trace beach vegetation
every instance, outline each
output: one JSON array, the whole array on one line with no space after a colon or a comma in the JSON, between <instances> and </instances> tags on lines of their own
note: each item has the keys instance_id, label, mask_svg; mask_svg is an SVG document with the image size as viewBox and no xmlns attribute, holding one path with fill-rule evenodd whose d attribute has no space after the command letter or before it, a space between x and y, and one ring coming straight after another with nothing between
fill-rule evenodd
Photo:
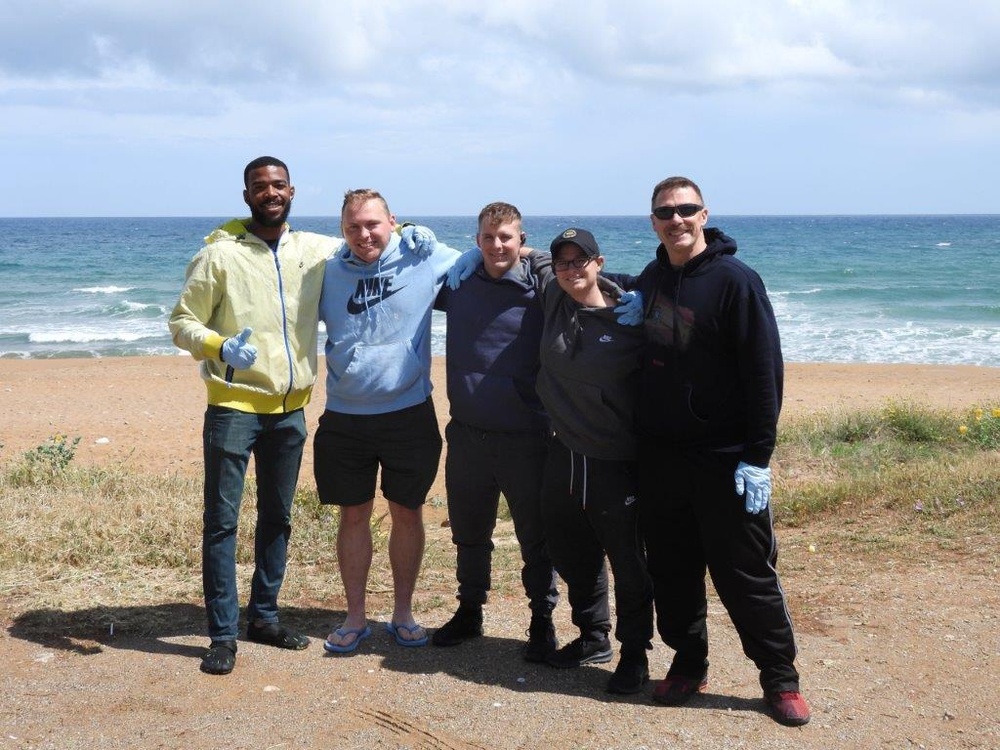
<instances>
[{"instance_id":1,"label":"beach vegetation","mask_svg":"<svg viewBox=\"0 0 1000 750\"><path fill-rule=\"evenodd\" d=\"M957 414L899 403L853 413L818 413L782 424L772 464L775 484L772 507L778 529L805 529L819 549L846 551L876 557L890 551L918 559L930 551L946 554L995 549L1000 530L1000 408L987 405ZM73 462L78 439L57 434L35 448L0 462L0 598L12 610L54 611L89 608L98 616L100 602L117 604L118 626L123 626L121 604L181 600L200 613L201 583L202 477L178 475L149 476L135 471L127 463L80 467ZM324 613L345 607L336 554L338 508L321 504L309 476L303 476L294 502L289 566L281 597L287 601L312 602ZM455 554L443 502L425 509L427 540L416 605L418 609L453 603ZM520 555L506 503L502 502L494 537L493 596L520 596ZM387 552L391 520L380 497L372 523L375 555L368 587L374 606L391 606L392 587ZM253 567L253 533L256 490L252 471L247 482L236 546L240 592L246 596Z\"/></svg>"},{"instance_id":2,"label":"beach vegetation","mask_svg":"<svg viewBox=\"0 0 1000 750\"><path fill-rule=\"evenodd\" d=\"M934 540L942 547L961 548L968 537L1000 530L997 507L1000 490L1000 455L997 451L1000 428L1000 409L983 407L959 414L903 403L890 403L880 409L840 414L820 414L783 424L775 457L775 518L778 523L799 528L824 517L836 519L850 532L844 538L871 552L887 545L895 549L915 548L923 535Z\"/></svg>"},{"instance_id":3,"label":"beach vegetation","mask_svg":"<svg viewBox=\"0 0 1000 750\"><path fill-rule=\"evenodd\" d=\"M39 445L23 453L15 464L7 472L7 480L17 486L26 486L53 481L64 474L75 456L80 437L70 438L62 433L51 436Z\"/></svg>"},{"instance_id":4,"label":"beach vegetation","mask_svg":"<svg viewBox=\"0 0 1000 750\"><path fill-rule=\"evenodd\" d=\"M986 409L977 407L972 409L966 414L965 418L958 427L958 433L966 441L984 450L1000 450L1000 407Z\"/></svg>"}]
</instances>

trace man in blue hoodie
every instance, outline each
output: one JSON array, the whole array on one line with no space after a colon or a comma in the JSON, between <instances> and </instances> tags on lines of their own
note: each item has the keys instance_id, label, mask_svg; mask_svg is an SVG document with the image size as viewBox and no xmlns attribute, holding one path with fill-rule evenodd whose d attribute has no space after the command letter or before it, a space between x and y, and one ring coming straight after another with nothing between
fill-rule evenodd
<instances>
[{"instance_id":1,"label":"man in blue hoodie","mask_svg":"<svg viewBox=\"0 0 1000 750\"><path fill-rule=\"evenodd\" d=\"M327 261L319 309L326 328L327 404L314 437L314 471L321 503L341 506L336 550L347 601L347 619L329 635L324 645L328 653L351 653L371 632L366 613L366 586L372 559L371 523L378 470L382 471L381 492L388 501L391 523L389 554L394 587L394 611L385 628L401 646L423 646L428 636L412 615L412 599L424 548L422 506L436 476L442 443L431 395L431 317L433 304L459 252L439 242L426 258L401 251L394 218L382 196L372 189L348 191L343 202L341 224L346 246Z\"/></svg>"},{"instance_id":2,"label":"man in blue hoodie","mask_svg":"<svg viewBox=\"0 0 1000 750\"><path fill-rule=\"evenodd\" d=\"M483 610L491 583L492 539L501 491L508 505L522 557L521 577L531 613L524 659L542 663L557 646L551 615L558 598L555 570L546 548L541 512L541 486L549 440L549 421L534 386L538 373L542 315L535 288L536 281L526 258L521 257L525 239L520 211L509 203L493 202L480 211L476 239L482 261L458 289L443 288L437 304L448 313L446 368L451 419L447 427L446 483L450 524L457 557L458 607L453 617L432 635L435 646L453 646L483 635Z\"/></svg>"}]
</instances>

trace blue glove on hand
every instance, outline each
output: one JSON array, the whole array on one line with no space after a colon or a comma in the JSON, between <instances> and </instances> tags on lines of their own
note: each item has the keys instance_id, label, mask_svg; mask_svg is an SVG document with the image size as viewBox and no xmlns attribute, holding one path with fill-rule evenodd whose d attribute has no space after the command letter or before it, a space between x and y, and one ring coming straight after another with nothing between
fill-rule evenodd
<instances>
[{"instance_id":1,"label":"blue glove on hand","mask_svg":"<svg viewBox=\"0 0 1000 750\"><path fill-rule=\"evenodd\" d=\"M221 348L221 357L224 362L235 369L240 370L248 369L255 362L257 355L257 348L250 344L246 343L252 332L252 328L246 327L237 336L226 339Z\"/></svg>"},{"instance_id":2,"label":"blue glove on hand","mask_svg":"<svg viewBox=\"0 0 1000 750\"><path fill-rule=\"evenodd\" d=\"M447 286L452 290L456 290L460 286L461 282L469 278L482 263L482 255L480 249L477 247L462 253L456 260L447 273Z\"/></svg>"},{"instance_id":3,"label":"blue glove on hand","mask_svg":"<svg viewBox=\"0 0 1000 750\"><path fill-rule=\"evenodd\" d=\"M753 466L742 461L738 464L735 474L735 488L738 495L745 495L746 500L745 505L746 512L753 514L759 514L767 508L770 499L772 486L770 468Z\"/></svg>"},{"instance_id":4,"label":"blue glove on hand","mask_svg":"<svg viewBox=\"0 0 1000 750\"><path fill-rule=\"evenodd\" d=\"M436 237L432 230L426 227L415 225L406 225L402 227L400 244L404 250L410 251L421 258L425 258L431 255L437 242Z\"/></svg>"},{"instance_id":5,"label":"blue glove on hand","mask_svg":"<svg viewBox=\"0 0 1000 750\"><path fill-rule=\"evenodd\" d=\"M619 299L619 304L614 308L614 312L618 315L617 319L619 324L629 326L636 326L642 324L644 317L644 302L641 292L637 291L627 291L622 294Z\"/></svg>"}]
</instances>

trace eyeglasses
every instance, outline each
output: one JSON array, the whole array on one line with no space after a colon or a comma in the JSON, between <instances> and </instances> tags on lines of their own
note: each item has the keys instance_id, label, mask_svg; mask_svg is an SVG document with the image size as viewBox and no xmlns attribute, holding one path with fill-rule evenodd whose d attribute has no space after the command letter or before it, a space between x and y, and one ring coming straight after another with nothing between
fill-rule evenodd
<instances>
[{"instance_id":1,"label":"eyeglasses","mask_svg":"<svg viewBox=\"0 0 1000 750\"><path fill-rule=\"evenodd\" d=\"M683 218L689 218L704 209L702 205L690 204L682 204L675 206L661 206L653 209L652 212L655 217L662 220L671 220L676 214Z\"/></svg>"},{"instance_id":2,"label":"eyeglasses","mask_svg":"<svg viewBox=\"0 0 1000 750\"><path fill-rule=\"evenodd\" d=\"M571 267L578 270L583 269L594 259L588 256L584 256L569 260L555 260L552 264L555 271L566 271Z\"/></svg>"}]
</instances>

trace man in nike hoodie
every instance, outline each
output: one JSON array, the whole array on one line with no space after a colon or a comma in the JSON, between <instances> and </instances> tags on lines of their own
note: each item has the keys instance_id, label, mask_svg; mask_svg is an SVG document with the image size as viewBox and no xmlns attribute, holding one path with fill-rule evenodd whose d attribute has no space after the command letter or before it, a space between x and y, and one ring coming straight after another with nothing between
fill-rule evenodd
<instances>
[{"instance_id":1,"label":"man in nike hoodie","mask_svg":"<svg viewBox=\"0 0 1000 750\"><path fill-rule=\"evenodd\" d=\"M686 177L672 177L659 183L653 191L651 223L660 241L656 258L640 275L637 285L645 301L646 350L643 358L638 403L640 518L654 590L658 632L675 654L666 677L654 690L653 699L667 705L681 705L707 686L706 568L741 640L746 655L757 665L766 703L777 722L797 726L809 721L809 708L800 693L793 631L776 567L777 550L770 508L771 477L768 465L774 448L782 396L783 364L776 321L760 275L734 257L737 243L717 229L705 228L708 215L700 189Z\"/></svg>"},{"instance_id":2,"label":"man in nike hoodie","mask_svg":"<svg viewBox=\"0 0 1000 750\"><path fill-rule=\"evenodd\" d=\"M365 592L372 558L371 522L378 469L382 469L381 490L388 502L391 521L389 552L394 588L394 610L386 629L402 646L421 646L427 643L426 631L413 620L412 599L424 548L422 506L436 475L442 442L431 396L431 319L433 303L460 252L437 242L427 258L401 251L394 221L384 198L372 189L348 191L342 207L342 229L347 245L327 262L320 304L320 318L326 326L327 403L314 439L314 470L321 503L341 506L336 550L347 599L346 621L331 632L324 646L332 654L353 651L371 633L366 614Z\"/></svg>"}]
</instances>

